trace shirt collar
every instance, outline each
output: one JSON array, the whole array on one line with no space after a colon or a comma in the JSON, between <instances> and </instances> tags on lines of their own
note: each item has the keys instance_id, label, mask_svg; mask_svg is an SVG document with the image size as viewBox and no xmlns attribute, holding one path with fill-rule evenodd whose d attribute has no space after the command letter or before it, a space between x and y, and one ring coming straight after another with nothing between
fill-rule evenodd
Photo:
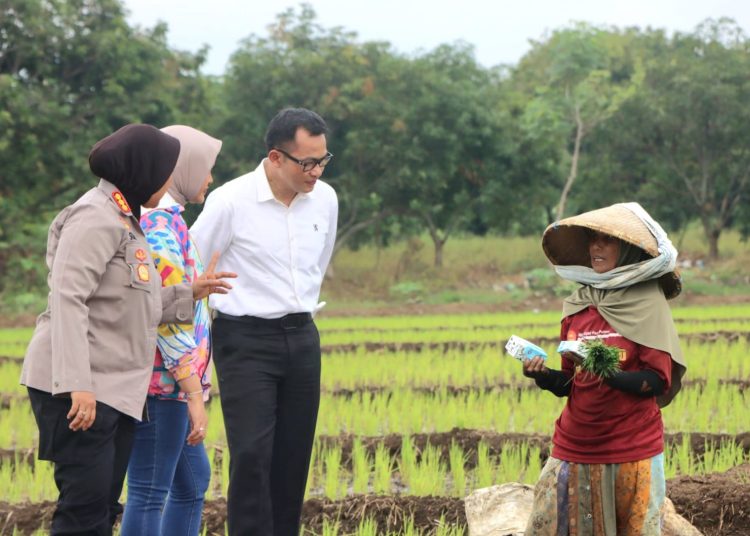
<instances>
[{"instance_id":1,"label":"shirt collar","mask_svg":"<svg viewBox=\"0 0 750 536\"><path fill-rule=\"evenodd\" d=\"M98 186L101 190L103 190L108 197L112 195L115 191L119 191L115 185L104 179L100 179Z\"/></svg>"},{"instance_id":2,"label":"shirt collar","mask_svg":"<svg viewBox=\"0 0 750 536\"><path fill-rule=\"evenodd\" d=\"M276 199L271 189L266 172L265 171L264 163L266 160L265 158L256 169L257 177L256 183L257 201L260 203ZM308 193L299 193L294 197L302 199L314 198L315 190L314 188L313 191Z\"/></svg>"},{"instance_id":3,"label":"shirt collar","mask_svg":"<svg viewBox=\"0 0 750 536\"><path fill-rule=\"evenodd\" d=\"M256 169L257 178L256 182L257 194L257 201L260 203L269 201L275 199L268 180L264 166L266 159L264 159Z\"/></svg>"}]
</instances>

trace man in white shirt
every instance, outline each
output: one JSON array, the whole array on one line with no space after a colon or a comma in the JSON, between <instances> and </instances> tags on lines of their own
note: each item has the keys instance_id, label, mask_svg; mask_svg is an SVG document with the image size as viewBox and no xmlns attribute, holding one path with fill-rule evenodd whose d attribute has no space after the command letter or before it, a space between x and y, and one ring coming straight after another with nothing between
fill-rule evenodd
<instances>
[{"instance_id":1,"label":"man in white shirt","mask_svg":"<svg viewBox=\"0 0 750 536\"><path fill-rule=\"evenodd\" d=\"M228 265L239 274L231 294L211 296L210 306L217 312L213 327L214 354L230 456L230 478L228 496L228 527L230 536L297 535L313 441L320 395L320 337L311 315L316 309L322 280L334 249L339 203L332 187L319 179L332 156L327 149L325 121L317 114L307 109L284 109L273 118L266 133L267 156L253 172L230 181L213 192L190 232L202 255L220 252L219 270Z\"/></svg>"}]
</instances>

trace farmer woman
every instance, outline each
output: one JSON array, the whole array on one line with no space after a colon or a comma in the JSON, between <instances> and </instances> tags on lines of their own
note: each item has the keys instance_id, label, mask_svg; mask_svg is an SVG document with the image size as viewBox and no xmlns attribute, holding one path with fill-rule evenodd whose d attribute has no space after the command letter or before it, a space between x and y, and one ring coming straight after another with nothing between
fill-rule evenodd
<instances>
[{"instance_id":1,"label":"farmer woman","mask_svg":"<svg viewBox=\"0 0 750 536\"><path fill-rule=\"evenodd\" d=\"M569 400L555 424L552 453L536 485L533 509L525 534L529 536L651 536L660 534L660 513L665 495L663 424L660 411L677 394L685 366L667 299L677 296L682 288L675 267L677 253L663 230L638 203L623 203L568 218L549 226L543 236L543 249L560 276L583 285L563 302L562 341L588 341L597 339L619 349L619 371L607 380L581 369L579 356L570 353L562 355L562 371L548 369L540 357L524 363L524 375L533 378L539 387Z\"/></svg>"},{"instance_id":2,"label":"farmer woman","mask_svg":"<svg viewBox=\"0 0 750 536\"><path fill-rule=\"evenodd\" d=\"M204 403L210 387L210 320L207 305L203 300L196 302L194 323L170 323L159 326L157 344L147 402L149 420L136 424L135 441L128 468L128 497L121 529L122 536L198 536L204 497L210 478L210 466L203 443L206 433L207 419ZM145 233L163 286L167 287L193 281L203 270L201 260L188 232L188 228L182 214L187 203L202 203L212 179L211 172L223 142L188 126L174 125L161 130L181 141L181 152L174 171L172 184L157 207L142 214L140 222Z\"/></svg>"},{"instance_id":3,"label":"farmer woman","mask_svg":"<svg viewBox=\"0 0 750 536\"><path fill-rule=\"evenodd\" d=\"M159 322L192 322L194 302L213 292L223 293L231 286L219 278L226 274L207 274L192 283L163 289L138 221L141 206L155 207L170 185L170 177L180 151L180 141L149 125L130 124L96 143L89 156L90 170L101 179L100 183L58 214L49 229L47 253L49 293L47 310L40 315L23 364L21 383L26 385L39 430L38 458L53 461L59 496L51 527L51 534L109 535L120 509L118 502L133 440L135 421L145 417L144 406L152 368Z\"/></svg>"}]
</instances>

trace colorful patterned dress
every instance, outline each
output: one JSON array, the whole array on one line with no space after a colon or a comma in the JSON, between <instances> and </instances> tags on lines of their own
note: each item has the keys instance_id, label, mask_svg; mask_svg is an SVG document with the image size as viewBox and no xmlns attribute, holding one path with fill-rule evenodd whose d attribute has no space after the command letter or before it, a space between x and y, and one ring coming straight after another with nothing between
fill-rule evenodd
<instances>
[{"instance_id":1,"label":"colorful patterned dress","mask_svg":"<svg viewBox=\"0 0 750 536\"><path fill-rule=\"evenodd\" d=\"M197 302L193 324L163 324L159 325L153 372L149 388L149 395L162 399L187 400L177 382L194 374L200 377L206 399L211 383L211 370L209 366L211 353L210 316L206 299ZM166 208L158 208L143 214L140 223L145 233L157 270L161 277L163 287L194 281L204 270L196 248L190 238L187 225L181 214L185 208L177 204Z\"/></svg>"}]
</instances>

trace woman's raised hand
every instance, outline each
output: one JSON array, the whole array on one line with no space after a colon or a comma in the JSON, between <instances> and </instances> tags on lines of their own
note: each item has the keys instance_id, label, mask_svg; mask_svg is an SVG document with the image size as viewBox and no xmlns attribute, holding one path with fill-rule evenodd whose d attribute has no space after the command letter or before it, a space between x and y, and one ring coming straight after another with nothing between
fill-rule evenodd
<instances>
[{"instance_id":1,"label":"woman's raised hand","mask_svg":"<svg viewBox=\"0 0 750 536\"><path fill-rule=\"evenodd\" d=\"M211 294L227 294L232 287L228 282L224 281L225 278L236 278L237 274L233 272L217 272L215 271L219 258L219 253L214 253L205 271L192 283L193 295L194 300L199 300L204 298Z\"/></svg>"}]
</instances>

